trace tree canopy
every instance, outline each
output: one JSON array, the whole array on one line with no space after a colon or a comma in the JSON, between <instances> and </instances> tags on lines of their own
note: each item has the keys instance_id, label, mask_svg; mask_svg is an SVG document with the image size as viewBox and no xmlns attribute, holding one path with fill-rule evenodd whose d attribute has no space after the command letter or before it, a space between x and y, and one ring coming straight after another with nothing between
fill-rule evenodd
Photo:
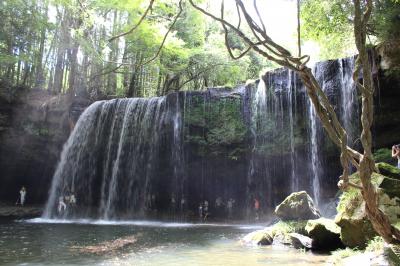
<instances>
[{"instance_id":1,"label":"tree canopy","mask_svg":"<svg viewBox=\"0 0 400 266\"><path fill-rule=\"evenodd\" d=\"M149 1L141 0L114 0L110 1L96 0L54 0L6 1L0 3L0 14L4 25L0 30L0 79L11 85L22 85L27 87L46 89L54 93L87 93L95 96L104 95L137 96L135 97L162 95L174 90L200 90L206 87L217 86L234 86L249 79L257 78L261 69L267 66L267 62L251 54L238 61L231 60L224 46L224 38L215 21L208 19L197 12L189 5L183 4L178 18L179 9L178 1L172 0L155 1L144 18ZM111 38L128 31L136 24L140 24L133 31L118 38Z\"/></svg>"},{"instance_id":2,"label":"tree canopy","mask_svg":"<svg viewBox=\"0 0 400 266\"><path fill-rule=\"evenodd\" d=\"M354 15L354 5L352 1L340 0L302 0L301 5L302 37L303 41L313 41L319 44L320 50L320 59L329 59L352 55L356 53L353 31ZM374 9L370 21L367 26L369 36L368 41L372 45L384 41L396 39L400 39L400 1L396 0L373 0Z\"/></svg>"}]
</instances>

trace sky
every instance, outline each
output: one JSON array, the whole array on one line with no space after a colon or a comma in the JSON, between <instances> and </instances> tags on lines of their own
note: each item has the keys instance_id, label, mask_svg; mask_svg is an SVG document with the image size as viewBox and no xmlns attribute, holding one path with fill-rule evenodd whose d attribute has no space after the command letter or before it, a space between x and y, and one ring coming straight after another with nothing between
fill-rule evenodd
<instances>
[{"instance_id":1,"label":"sky","mask_svg":"<svg viewBox=\"0 0 400 266\"><path fill-rule=\"evenodd\" d=\"M297 0L258 0L257 3L258 9L266 27L268 35L277 43L280 44L291 51L296 55L297 47ZM313 64L317 59L318 61L319 48L317 44L309 41L302 43L302 53L310 55L311 59L309 65ZM225 8L227 13L236 14L235 0L225 0ZM212 10L214 14L218 15L220 11L220 0L209 0L210 10ZM249 13L254 17L258 17L253 6L253 0L243 0ZM232 19L238 16L234 15Z\"/></svg>"}]
</instances>

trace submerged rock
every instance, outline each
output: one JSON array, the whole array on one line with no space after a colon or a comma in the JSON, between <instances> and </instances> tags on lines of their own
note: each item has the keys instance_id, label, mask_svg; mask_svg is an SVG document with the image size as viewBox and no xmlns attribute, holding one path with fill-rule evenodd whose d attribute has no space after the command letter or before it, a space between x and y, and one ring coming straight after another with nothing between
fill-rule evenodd
<instances>
[{"instance_id":1,"label":"submerged rock","mask_svg":"<svg viewBox=\"0 0 400 266\"><path fill-rule=\"evenodd\" d=\"M316 219L321 216L319 212L314 205L313 201L309 195L304 191L295 192L290 195L280 204L275 208L275 213L280 219L285 221L290 220L299 220Z\"/></svg>"},{"instance_id":2,"label":"submerged rock","mask_svg":"<svg viewBox=\"0 0 400 266\"><path fill-rule=\"evenodd\" d=\"M27 206L21 207L23 206L0 204L0 218L15 218L19 219L22 218L32 218L41 216L44 207L36 205L32 206Z\"/></svg>"},{"instance_id":3,"label":"submerged rock","mask_svg":"<svg viewBox=\"0 0 400 266\"><path fill-rule=\"evenodd\" d=\"M309 220L306 225L305 229L313 241L313 248L316 249L330 250L334 250L338 248L343 247L343 243L341 242L340 235L341 228L336 224L335 224L334 220L324 218L320 218L315 220Z\"/></svg>"}]
</instances>

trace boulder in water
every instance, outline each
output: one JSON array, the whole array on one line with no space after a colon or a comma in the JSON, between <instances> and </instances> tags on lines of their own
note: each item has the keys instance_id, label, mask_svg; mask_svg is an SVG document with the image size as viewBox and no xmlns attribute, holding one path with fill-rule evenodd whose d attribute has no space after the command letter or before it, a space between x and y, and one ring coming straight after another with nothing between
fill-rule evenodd
<instances>
[{"instance_id":1,"label":"boulder in water","mask_svg":"<svg viewBox=\"0 0 400 266\"><path fill-rule=\"evenodd\" d=\"M247 244L260 245L271 245L273 241L273 236L271 231L269 228L265 228L267 229L259 230L255 231L246 235L243 239L243 242Z\"/></svg>"},{"instance_id":2,"label":"boulder in water","mask_svg":"<svg viewBox=\"0 0 400 266\"><path fill-rule=\"evenodd\" d=\"M275 214L282 220L300 220L315 219L320 218L321 215L314 205L313 201L309 195L304 191L295 192L288 196L281 204L277 206L275 210Z\"/></svg>"},{"instance_id":3,"label":"boulder in water","mask_svg":"<svg viewBox=\"0 0 400 266\"><path fill-rule=\"evenodd\" d=\"M340 239L340 234L341 228L336 224L335 224L334 220L324 218L320 218L315 220L309 220L306 225L305 229L310 237L312 238L313 242L313 249L334 250L343 247L343 245Z\"/></svg>"}]
</instances>

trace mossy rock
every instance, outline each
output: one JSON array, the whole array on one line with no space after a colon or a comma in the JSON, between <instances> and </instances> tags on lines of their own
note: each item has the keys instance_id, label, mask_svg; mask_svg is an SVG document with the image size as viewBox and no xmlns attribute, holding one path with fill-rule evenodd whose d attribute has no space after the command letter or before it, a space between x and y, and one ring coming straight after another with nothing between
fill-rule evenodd
<instances>
[{"instance_id":1,"label":"mossy rock","mask_svg":"<svg viewBox=\"0 0 400 266\"><path fill-rule=\"evenodd\" d=\"M295 220L301 220L316 219L321 216L319 212L314 205L313 201L309 195L304 191L296 192L291 194L280 204L275 208L275 213L280 219L284 221Z\"/></svg>"},{"instance_id":2,"label":"mossy rock","mask_svg":"<svg viewBox=\"0 0 400 266\"><path fill-rule=\"evenodd\" d=\"M271 245L273 241L273 236L272 232L268 227L267 229L255 231L246 235L243 239L243 240L245 243L249 243L255 245Z\"/></svg>"},{"instance_id":3,"label":"mossy rock","mask_svg":"<svg viewBox=\"0 0 400 266\"><path fill-rule=\"evenodd\" d=\"M341 239L344 244L349 247L354 247L365 248L368 241L377 235L367 217L365 210L365 203L362 197L360 190L354 188L350 188L342 194L337 209L338 213L334 221L341 227ZM388 217L391 223L395 224L399 221L400 213L400 170L386 163L378 163L376 165L380 172L380 174L374 172L371 178L372 183L378 188L379 203L379 207ZM355 173L348 178L353 182L360 184L359 173Z\"/></svg>"},{"instance_id":4,"label":"mossy rock","mask_svg":"<svg viewBox=\"0 0 400 266\"><path fill-rule=\"evenodd\" d=\"M243 241L248 244L259 245L265 245L278 244L291 245L291 240L290 233L296 233L306 235L307 233L305 229L305 224L306 226L307 221L291 221L287 222L279 221L279 222L270 227L260 230L255 231L248 234L243 238Z\"/></svg>"},{"instance_id":5,"label":"mossy rock","mask_svg":"<svg viewBox=\"0 0 400 266\"><path fill-rule=\"evenodd\" d=\"M309 220L306 225L305 229L313 241L313 249L334 250L343 247L343 244L340 239L340 235L341 229L333 220L324 218L320 218L315 220Z\"/></svg>"},{"instance_id":6,"label":"mossy rock","mask_svg":"<svg viewBox=\"0 0 400 266\"><path fill-rule=\"evenodd\" d=\"M377 163L376 166L378 169L381 175L394 179L400 180L400 169L399 169L396 167L387 163L381 162L379 163Z\"/></svg>"},{"instance_id":7,"label":"mossy rock","mask_svg":"<svg viewBox=\"0 0 400 266\"><path fill-rule=\"evenodd\" d=\"M365 203L363 202L353 213L349 215L345 212L338 213L335 219L335 223L341 228L340 238L343 244L349 247L354 248L356 247L361 248L366 248L367 242L377 235L372 226L372 225L366 216L365 209Z\"/></svg>"}]
</instances>

